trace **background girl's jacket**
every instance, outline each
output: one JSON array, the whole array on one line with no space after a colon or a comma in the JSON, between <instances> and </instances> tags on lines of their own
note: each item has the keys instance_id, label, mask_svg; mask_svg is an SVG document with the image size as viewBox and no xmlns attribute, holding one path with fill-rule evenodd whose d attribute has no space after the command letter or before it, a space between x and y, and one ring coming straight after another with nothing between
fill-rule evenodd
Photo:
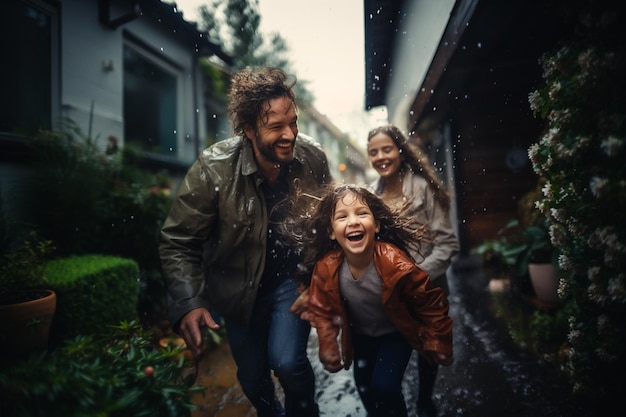
<instances>
[{"instance_id":1,"label":"background girl's jacket","mask_svg":"<svg viewBox=\"0 0 626 417\"><path fill-rule=\"evenodd\" d=\"M433 242L423 241L420 246L420 253L410 253L414 258L421 268L426 271L432 280L445 280L445 273L451 261L452 257L458 253L460 247L449 218L449 214L436 200L429 184L425 178L407 169L403 176L402 189L403 195L410 199L410 208L407 214L417 225L426 225ZM382 195L384 178L379 178L369 186L377 195ZM434 285L446 287L441 282Z\"/></svg>"},{"instance_id":2,"label":"background girl's jacket","mask_svg":"<svg viewBox=\"0 0 626 417\"><path fill-rule=\"evenodd\" d=\"M373 260L375 268L382 279L382 289L381 300L384 310L394 325L412 347L422 354L429 351L452 355L452 320L448 315L449 304L443 290L433 286L426 272L419 268L407 254L392 244L380 241L376 243ZM345 368L349 369L353 357L349 321L340 293L339 284L339 270L344 258L343 252L338 249L327 254L317 262L313 271L309 292L309 311L312 325L317 329L319 344L319 358L330 357L334 353L340 354ZM337 340L340 333L341 350Z\"/></svg>"}]
</instances>

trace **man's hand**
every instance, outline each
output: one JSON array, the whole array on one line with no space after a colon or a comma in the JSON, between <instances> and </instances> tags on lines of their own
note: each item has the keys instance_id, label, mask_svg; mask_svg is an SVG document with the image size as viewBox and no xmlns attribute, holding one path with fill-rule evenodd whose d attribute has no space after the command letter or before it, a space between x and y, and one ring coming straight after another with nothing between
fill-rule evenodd
<instances>
[{"instance_id":1,"label":"man's hand","mask_svg":"<svg viewBox=\"0 0 626 417\"><path fill-rule=\"evenodd\" d=\"M193 310L192 310L182 318L179 326L181 335L195 358L201 357L202 351L202 336L201 327L207 327L213 330L218 330L221 328L219 324L217 324L206 308L198 308Z\"/></svg>"},{"instance_id":2,"label":"man's hand","mask_svg":"<svg viewBox=\"0 0 626 417\"><path fill-rule=\"evenodd\" d=\"M290 312L300 317L304 320L309 320L308 316L307 311L308 313L309 289L305 288L290 308Z\"/></svg>"}]
</instances>

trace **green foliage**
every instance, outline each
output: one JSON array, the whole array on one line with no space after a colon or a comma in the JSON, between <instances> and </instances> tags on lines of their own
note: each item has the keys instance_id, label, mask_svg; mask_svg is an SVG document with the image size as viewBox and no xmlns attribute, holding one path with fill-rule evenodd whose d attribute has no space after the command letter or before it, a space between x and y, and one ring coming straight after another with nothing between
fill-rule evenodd
<instances>
[{"instance_id":1,"label":"green foliage","mask_svg":"<svg viewBox=\"0 0 626 417\"><path fill-rule=\"evenodd\" d=\"M551 244L546 222L536 225L522 226L519 220L513 218L503 228L499 230L497 238L485 241L471 250L472 252L481 256L485 264L502 263L501 270L507 271L518 277L524 277L528 271L528 264L532 262L542 263L550 262L558 267L558 254Z\"/></svg>"},{"instance_id":2,"label":"green foliage","mask_svg":"<svg viewBox=\"0 0 626 417\"><path fill-rule=\"evenodd\" d=\"M153 292L145 295L151 300L144 306L154 309L161 308L165 304L160 274L160 262L158 251L160 229L171 204L170 191L172 186L169 177L160 171L156 173L140 168L141 161L132 148L119 149L115 141L110 141L106 148L98 145L95 140L87 136L70 120L65 120L59 131L43 131L32 141L33 157L32 175L20 187L19 192L22 221L36 226L41 235L54 242L59 256L95 253L107 254L133 259L139 264L144 287Z\"/></svg>"},{"instance_id":3,"label":"green foliage","mask_svg":"<svg viewBox=\"0 0 626 417\"><path fill-rule=\"evenodd\" d=\"M138 282L139 270L137 263L131 259L102 255L78 255L53 260L48 263L45 270L51 287L57 294L57 308L53 322L52 335L52 344L57 343L61 340L79 335L90 335L107 325L112 325L124 320L132 320L137 318L137 306L139 290Z\"/></svg>"},{"instance_id":4,"label":"green foliage","mask_svg":"<svg viewBox=\"0 0 626 417\"><path fill-rule=\"evenodd\" d=\"M84 135L69 119L60 131L43 131L33 142L35 168L34 173L26 183L26 199L23 205L29 212L28 220L39 227L41 234L54 241L61 255L88 253L107 253L136 259L143 267L154 267L159 264L156 252L158 245L158 232L169 208L170 200L168 196L171 185L169 179L162 173L154 174L136 167L132 152L111 147L105 153L94 140Z\"/></svg>"},{"instance_id":5,"label":"green foliage","mask_svg":"<svg viewBox=\"0 0 626 417\"><path fill-rule=\"evenodd\" d=\"M492 307L496 316L506 325L510 335L517 344L526 349L542 360L552 363L558 371L567 359L562 350L564 345L563 340L568 331L568 319L570 312L568 307L562 307L554 310L546 311L539 310L516 294L504 294L492 294Z\"/></svg>"},{"instance_id":6,"label":"green foliage","mask_svg":"<svg viewBox=\"0 0 626 417\"><path fill-rule=\"evenodd\" d=\"M0 304L8 304L20 301L27 301L31 297L26 293L47 288L48 280L44 270L45 264L54 252L54 247L51 241L42 239L34 232L32 232L23 242L19 242L16 247L8 248L6 253L0 254Z\"/></svg>"},{"instance_id":7,"label":"green foliage","mask_svg":"<svg viewBox=\"0 0 626 417\"><path fill-rule=\"evenodd\" d=\"M567 369L575 391L588 391L597 399L614 397L616 387L620 386L626 353L626 324L624 310L626 302L626 221L626 108L626 78L626 36L622 26L624 14L620 3L613 0L602 0L593 2L576 2L566 5L578 19L571 24L576 29L571 39L564 39L560 48L545 55L541 61L545 86L529 94L531 109L547 121L547 130L540 140L528 149L534 171L547 180L538 207L548 220L555 244L561 251L559 263L563 272L559 294L566 304L572 307L566 341L569 350Z\"/></svg>"},{"instance_id":8,"label":"green foliage","mask_svg":"<svg viewBox=\"0 0 626 417\"><path fill-rule=\"evenodd\" d=\"M204 392L206 388L194 385L195 375L190 371L189 364L181 352L183 347L171 347L159 348L154 345L150 332L142 330L138 322L132 321L113 326L96 335L68 340L63 348L35 356L0 371L0 415L30 417L40 416L55 417L97 417L101 416L130 417L180 417L189 416L195 407L190 398L195 394Z\"/></svg>"},{"instance_id":9,"label":"green foliage","mask_svg":"<svg viewBox=\"0 0 626 417\"><path fill-rule=\"evenodd\" d=\"M208 33L211 40L223 46L228 53L233 56L233 69L237 70L247 67L273 66L284 70L289 73L292 65L287 56L289 49L285 39L277 32L270 33L267 39L259 29L262 17L259 13L258 0L214 0L200 7L201 25ZM314 96L306 87L306 81L300 80L295 87L298 105L313 104Z\"/></svg>"}]
</instances>

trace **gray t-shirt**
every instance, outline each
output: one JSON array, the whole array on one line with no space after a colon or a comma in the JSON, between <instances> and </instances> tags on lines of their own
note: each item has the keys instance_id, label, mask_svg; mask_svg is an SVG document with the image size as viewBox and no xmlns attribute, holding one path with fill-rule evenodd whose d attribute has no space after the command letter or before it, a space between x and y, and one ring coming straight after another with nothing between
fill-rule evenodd
<instances>
[{"instance_id":1,"label":"gray t-shirt","mask_svg":"<svg viewBox=\"0 0 626 417\"><path fill-rule=\"evenodd\" d=\"M344 260L339 271L339 283L340 291L346 304L348 314L352 324L352 328L355 333L373 337L376 337L397 331L383 310L381 298L382 286L382 280L375 268L373 262L369 265L361 277L357 280L353 278L346 260Z\"/></svg>"}]
</instances>

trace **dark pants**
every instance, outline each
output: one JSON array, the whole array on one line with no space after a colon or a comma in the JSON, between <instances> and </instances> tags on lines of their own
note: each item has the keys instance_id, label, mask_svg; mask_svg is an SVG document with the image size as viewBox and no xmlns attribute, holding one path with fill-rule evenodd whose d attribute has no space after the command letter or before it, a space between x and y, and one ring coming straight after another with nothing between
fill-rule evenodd
<instances>
[{"instance_id":1,"label":"dark pants","mask_svg":"<svg viewBox=\"0 0 626 417\"><path fill-rule=\"evenodd\" d=\"M246 327L234 322L226 320L225 325L232 354L238 368L237 376L244 392L257 411L258 417L275 417L284 415L288 417L316 417L320 414L314 399L315 385L314 374L306 352L310 328L310 324L289 312L289 308L297 297L295 280L288 280L275 289L259 297L256 302L252 315L251 323ZM274 384L271 374L272 369L279 381L285 394L285 404L284 411L277 398Z\"/></svg>"},{"instance_id":2,"label":"dark pants","mask_svg":"<svg viewBox=\"0 0 626 417\"><path fill-rule=\"evenodd\" d=\"M392 333L378 337L370 337L357 334L353 335L354 357L354 367L353 372L356 386L369 417L407 416L407 411L401 387L405 370L411 356L412 348L405 340L400 333Z\"/></svg>"},{"instance_id":3,"label":"dark pants","mask_svg":"<svg viewBox=\"0 0 626 417\"><path fill-rule=\"evenodd\" d=\"M421 355L418 355L419 388L418 395L418 409L423 408L432 409L433 406L432 399L433 392L439 367L438 363L430 362ZM449 288L446 275L445 274L432 280L433 285L443 289L447 297L449 294Z\"/></svg>"}]
</instances>

